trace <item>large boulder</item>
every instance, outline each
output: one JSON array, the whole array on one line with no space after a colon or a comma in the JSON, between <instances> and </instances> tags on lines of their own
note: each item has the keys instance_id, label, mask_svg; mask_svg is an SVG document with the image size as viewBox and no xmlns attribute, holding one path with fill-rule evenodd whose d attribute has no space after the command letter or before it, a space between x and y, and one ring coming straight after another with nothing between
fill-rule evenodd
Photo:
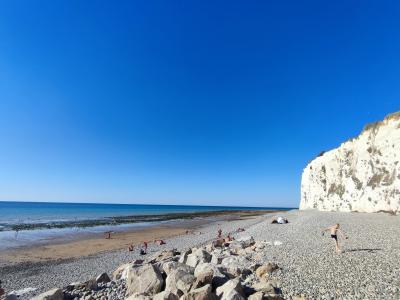
<instances>
[{"instance_id":1,"label":"large boulder","mask_svg":"<svg viewBox=\"0 0 400 300\"><path fill-rule=\"evenodd\" d=\"M201 275L202 276L208 276L205 274L211 273L211 271L213 275L212 282L213 287L216 288L222 285L228 281L229 279L226 272L224 267L220 265L215 265L211 263L200 263L195 269L194 274L197 278L198 282Z\"/></svg>"},{"instance_id":2,"label":"large boulder","mask_svg":"<svg viewBox=\"0 0 400 300\"><path fill-rule=\"evenodd\" d=\"M153 299L149 296L145 294L140 294L136 293L132 295L127 298L124 299L126 300L151 300Z\"/></svg>"},{"instance_id":3,"label":"large boulder","mask_svg":"<svg viewBox=\"0 0 400 300\"><path fill-rule=\"evenodd\" d=\"M157 293L161 291L164 281L160 271L154 266L150 264L146 264L146 265L138 267L133 267L129 269L126 282L127 288L127 296L135 294L148 294L152 295Z\"/></svg>"},{"instance_id":4,"label":"large boulder","mask_svg":"<svg viewBox=\"0 0 400 300\"><path fill-rule=\"evenodd\" d=\"M230 299L229 297L234 296L236 297L236 293L242 297L243 298L244 293L243 288L241 284L240 279L236 278L228 281L223 285L217 288L216 291L216 295L225 299ZM237 298L232 298L232 299L236 299ZM231 292L234 291L235 293Z\"/></svg>"},{"instance_id":5,"label":"large boulder","mask_svg":"<svg viewBox=\"0 0 400 300\"><path fill-rule=\"evenodd\" d=\"M142 260L133 260L135 261L121 265L113 272L112 277L113 275L114 280L125 279L126 279L129 269L134 266L138 266L142 265L144 261Z\"/></svg>"},{"instance_id":6,"label":"large boulder","mask_svg":"<svg viewBox=\"0 0 400 300\"><path fill-rule=\"evenodd\" d=\"M263 292L257 292L253 294L248 297L248 300L264 300L264 296Z\"/></svg>"},{"instance_id":7,"label":"large boulder","mask_svg":"<svg viewBox=\"0 0 400 300\"><path fill-rule=\"evenodd\" d=\"M170 273L167 277L166 280L166 285L165 290L173 293L179 296L181 296L189 291L191 288L196 279L194 275L186 270L178 268Z\"/></svg>"},{"instance_id":8,"label":"large boulder","mask_svg":"<svg viewBox=\"0 0 400 300\"><path fill-rule=\"evenodd\" d=\"M55 289L53 289L39 295L35 297L31 298L31 300L62 300L64 299L64 295L62 290L57 288Z\"/></svg>"},{"instance_id":9,"label":"large boulder","mask_svg":"<svg viewBox=\"0 0 400 300\"><path fill-rule=\"evenodd\" d=\"M111 280L108 275L108 274L104 272L104 273L101 274L96 277L96 282L99 283L106 283L111 281Z\"/></svg>"},{"instance_id":10,"label":"large boulder","mask_svg":"<svg viewBox=\"0 0 400 300\"><path fill-rule=\"evenodd\" d=\"M246 257L240 256L230 256L225 258L221 261L221 265L226 267L227 268L238 268L243 269L247 268L250 264L250 262Z\"/></svg>"},{"instance_id":11,"label":"large boulder","mask_svg":"<svg viewBox=\"0 0 400 300\"><path fill-rule=\"evenodd\" d=\"M251 236L243 236L245 237L241 237L236 240L238 242L241 244L242 248L246 248L254 245L255 243L255 241L253 237Z\"/></svg>"},{"instance_id":12,"label":"large boulder","mask_svg":"<svg viewBox=\"0 0 400 300\"><path fill-rule=\"evenodd\" d=\"M177 260L179 259L178 255L180 255L180 251L179 253L176 249L172 249L170 250L166 250L160 251L153 255L148 262L155 263L155 262L159 262L167 260L170 260L176 257L176 261Z\"/></svg>"},{"instance_id":13,"label":"large boulder","mask_svg":"<svg viewBox=\"0 0 400 300\"><path fill-rule=\"evenodd\" d=\"M183 270L188 273L189 273L193 274L195 269L193 267L189 266L188 265L173 261L169 261L164 263L163 263L161 267L162 271L167 275L168 275L173 271L178 269Z\"/></svg>"},{"instance_id":14,"label":"large boulder","mask_svg":"<svg viewBox=\"0 0 400 300\"><path fill-rule=\"evenodd\" d=\"M190 266L195 267L200 263L206 263L210 262L212 257L211 256L208 252L203 249L200 248L195 251L187 256L186 264Z\"/></svg>"},{"instance_id":15,"label":"large boulder","mask_svg":"<svg viewBox=\"0 0 400 300\"><path fill-rule=\"evenodd\" d=\"M208 270L199 274L196 277L195 283L194 283L192 288L196 289L204 286L208 284L212 284L214 275L214 273L212 270Z\"/></svg>"},{"instance_id":16,"label":"large boulder","mask_svg":"<svg viewBox=\"0 0 400 300\"><path fill-rule=\"evenodd\" d=\"M216 295L212 293L212 288L210 284L209 284L202 287L195 289L192 290L187 294L183 296L182 296L181 300L215 300L217 299Z\"/></svg>"},{"instance_id":17,"label":"large boulder","mask_svg":"<svg viewBox=\"0 0 400 300\"><path fill-rule=\"evenodd\" d=\"M178 300L179 298L178 296L169 291L164 291L159 293L155 295L154 294L153 300Z\"/></svg>"},{"instance_id":18,"label":"large boulder","mask_svg":"<svg viewBox=\"0 0 400 300\"><path fill-rule=\"evenodd\" d=\"M178 261L180 262L178 263L186 264L187 259L188 255L190 255L192 253L192 249L188 249L190 250L185 251L182 253L181 253L180 257Z\"/></svg>"},{"instance_id":19,"label":"large boulder","mask_svg":"<svg viewBox=\"0 0 400 300\"><path fill-rule=\"evenodd\" d=\"M230 290L226 292L225 292L220 299L223 300L244 300L247 299L240 294L240 293L235 290Z\"/></svg>"},{"instance_id":20,"label":"large boulder","mask_svg":"<svg viewBox=\"0 0 400 300\"><path fill-rule=\"evenodd\" d=\"M274 283L265 281L259 281L261 282L256 282L252 287L258 292L263 292L265 296L266 295L271 296L275 296L279 294L276 286Z\"/></svg>"}]
</instances>

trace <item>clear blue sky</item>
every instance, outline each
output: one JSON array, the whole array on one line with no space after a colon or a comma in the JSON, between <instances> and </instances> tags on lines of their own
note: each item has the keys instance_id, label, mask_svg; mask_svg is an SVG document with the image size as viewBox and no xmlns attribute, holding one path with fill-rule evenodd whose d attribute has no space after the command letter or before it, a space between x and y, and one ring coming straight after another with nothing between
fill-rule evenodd
<instances>
[{"instance_id":1,"label":"clear blue sky","mask_svg":"<svg viewBox=\"0 0 400 300\"><path fill-rule=\"evenodd\" d=\"M16 1L0 2L0 200L186 204L277 206L297 206L299 202L301 173L306 164L322 150L330 149L360 132L364 124L381 119L387 114L400 109L400 1L82 1Z\"/></svg>"}]
</instances>

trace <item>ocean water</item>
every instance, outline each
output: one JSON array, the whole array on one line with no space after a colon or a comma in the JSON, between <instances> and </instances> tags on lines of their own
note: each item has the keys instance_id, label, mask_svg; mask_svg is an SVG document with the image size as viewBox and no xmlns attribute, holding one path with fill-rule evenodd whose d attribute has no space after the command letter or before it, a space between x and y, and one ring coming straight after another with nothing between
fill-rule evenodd
<instances>
[{"instance_id":1,"label":"ocean water","mask_svg":"<svg viewBox=\"0 0 400 300\"><path fill-rule=\"evenodd\" d=\"M29 202L0 202L0 250L29 245L35 243L44 243L62 238L98 234L102 234L108 230L120 231L135 228L140 228L158 225L164 223L178 222L183 219L191 218L191 213L211 212L216 211L255 210L286 210L287 208L253 207L200 206L164 205L120 204L67 203Z\"/></svg>"}]
</instances>

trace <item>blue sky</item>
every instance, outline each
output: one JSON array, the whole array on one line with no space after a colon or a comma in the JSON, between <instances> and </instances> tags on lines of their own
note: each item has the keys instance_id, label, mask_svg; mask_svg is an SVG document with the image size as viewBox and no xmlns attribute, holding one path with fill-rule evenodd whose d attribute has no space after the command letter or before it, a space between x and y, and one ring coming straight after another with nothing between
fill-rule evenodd
<instances>
[{"instance_id":1,"label":"blue sky","mask_svg":"<svg viewBox=\"0 0 400 300\"><path fill-rule=\"evenodd\" d=\"M298 206L301 172L307 163L321 151L329 149L358 134L366 123L382 119L386 114L400 110L400 5L397 1L81 1L1 1L0 6L0 200L139 203L275 206Z\"/></svg>"}]
</instances>

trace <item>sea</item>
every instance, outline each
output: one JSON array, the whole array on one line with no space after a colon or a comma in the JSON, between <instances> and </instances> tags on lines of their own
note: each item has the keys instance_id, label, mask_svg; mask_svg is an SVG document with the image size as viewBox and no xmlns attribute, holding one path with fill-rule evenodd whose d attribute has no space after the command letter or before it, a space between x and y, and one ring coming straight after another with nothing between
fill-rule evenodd
<instances>
[{"instance_id":1,"label":"sea","mask_svg":"<svg viewBox=\"0 0 400 300\"><path fill-rule=\"evenodd\" d=\"M108 230L119 231L155 226L165 223L181 222L183 220L206 217L208 213L223 211L256 210L288 210L288 208L274 207L248 207L214 206L168 205L124 204L73 203L37 202L26 202L0 201L0 250L23 247L33 244L44 244L48 242L80 236L103 233Z\"/></svg>"}]
</instances>

